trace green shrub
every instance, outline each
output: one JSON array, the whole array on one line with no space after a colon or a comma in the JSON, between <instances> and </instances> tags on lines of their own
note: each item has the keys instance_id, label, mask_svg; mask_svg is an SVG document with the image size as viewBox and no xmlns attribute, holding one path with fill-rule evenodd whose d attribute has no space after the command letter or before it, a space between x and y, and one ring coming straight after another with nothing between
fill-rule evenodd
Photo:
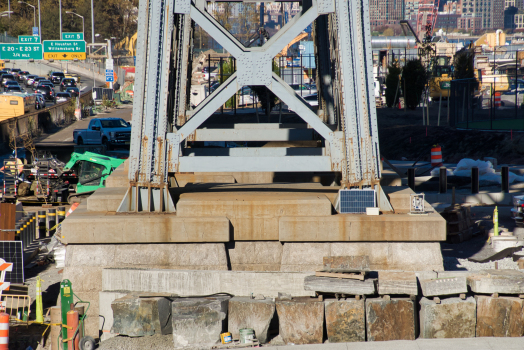
<instances>
[{"instance_id":1,"label":"green shrub","mask_svg":"<svg viewBox=\"0 0 524 350\"><path fill-rule=\"evenodd\" d=\"M402 70L402 82L401 80L402 87L405 87L404 96L405 103L407 107L411 109L415 109L420 102L422 97L423 92L427 82L427 72L420 59L413 59L408 61Z\"/></svg>"},{"instance_id":2,"label":"green shrub","mask_svg":"<svg viewBox=\"0 0 524 350\"><path fill-rule=\"evenodd\" d=\"M386 105L390 108L397 105L401 91L399 85L398 87L399 81L399 77L401 73L401 68L399 67L397 61L391 65L388 66L388 73L386 77ZM394 98L396 94L396 99ZM397 91L398 88L398 93Z\"/></svg>"}]
</instances>

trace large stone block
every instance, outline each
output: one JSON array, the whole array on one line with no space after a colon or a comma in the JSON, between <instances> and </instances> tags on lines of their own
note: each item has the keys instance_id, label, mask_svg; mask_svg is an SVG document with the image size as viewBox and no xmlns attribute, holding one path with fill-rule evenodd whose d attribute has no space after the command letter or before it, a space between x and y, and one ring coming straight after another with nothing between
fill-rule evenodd
<instances>
[{"instance_id":1,"label":"large stone block","mask_svg":"<svg viewBox=\"0 0 524 350\"><path fill-rule=\"evenodd\" d=\"M227 243L226 245L232 270L253 271L280 271L282 258L283 244L277 241L238 241Z\"/></svg>"},{"instance_id":2,"label":"large stone block","mask_svg":"<svg viewBox=\"0 0 524 350\"><path fill-rule=\"evenodd\" d=\"M275 312L275 304L273 300L268 298L261 300L252 299L248 297L235 297L229 300L228 327L229 332L231 332L233 339L239 339L239 330L245 328L250 328L254 329L257 339L262 343L266 343L268 340L268 332L270 324Z\"/></svg>"},{"instance_id":3,"label":"large stone block","mask_svg":"<svg viewBox=\"0 0 524 350\"><path fill-rule=\"evenodd\" d=\"M220 340L220 335L225 329L225 324L228 308L228 298L183 298L172 301L172 315L173 337L175 348L180 348L192 346L211 346Z\"/></svg>"},{"instance_id":4,"label":"large stone block","mask_svg":"<svg viewBox=\"0 0 524 350\"><path fill-rule=\"evenodd\" d=\"M91 195L87 199L87 211L107 212L106 211L112 212L116 212L126 193L129 187L105 187L97 190Z\"/></svg>"},{"instance_id":5,"label":"large stone block","mask_svg":"<svg viewBox=\"0 0 524 350\"><path fill-rule=\"evenodd\" d=\"M347 342L354 342L365 341L365 303L363 299L359 300L353 299L347 299L338 301L334 300L325 301L325 316L328 339L330 343Z\"/></svg>"},{"instance_id":6,"label":"large stone block","mask_svg":"<svg viewBox=\"0 0 524 350\"><path fill-rule=\"evenodd\" d=\"M415 340L415 305L413 300L401 298L393 298L388 300L384 299L366 299L366 323L367 337L368 341L406 340Z\"/></svg>"},{"instance_id":7,"label":"large stone block","mask_svg":"<svg viewBox=\"0 0 524 350\"><path fill-rule=\"evenodd\" d=\"M506 294L524 294L524 273L514 270L486 270L470 275L467 279L468 285L474 293L485 294L491 294L495 293Z\"/></svg>"},{"instance_id":8,"label":"large stone block","mask_svg":"<svg viewBox=\"0 0 524 350\"><path fill-rule=\"evenodd\" d=\"M376 289L375 285L377 280L373 279L368 279L362 280L334 278L328 277L307 276L304 280L304 289L310 291L351 295L371 295L375 294Z\"/></svg>"},{"instance_id":9,"label":"large stone block","mask_svg":"<svg viewBox=\"0 0 524 350\"><path fill-rule=\"evenodd\" d=\"M117 250L117 246L113 245L82 245L70 244L66 246L66 254L65 267L82 267L105 266L113 266L115 262L115 251Z\"/></svg>"},{"instance_id":10,"label":"large stone block","mask_svg":"<svg viewBox=\"0 0 524 350\"><path fill-rule=\"evenodd\" d=\"M101 341L104 341L113 337L117 335L117 334L111 332L113 324L113 311L111 307L111 303L115 300L123 297L127 295L127 292L108 292L100 291L99 294L99 315L103 317L99 317L99 327L102 331L102 334L100 338Z\"/></svg>"},{"instance_id":11,"label":"large stone block","mask_svg":"<svg viewBox=\"0 0 524 350\"><path fill-rule=\"evenodd\" d=\"M281 300L276 300L276 307L279 319L279 333L285 343L302 344L317 344L323 342L324 305L324 302L305 299L301 298L287 301Z\"/></svg>"},{"instance_id":12,"label":"large stone block","mask_svg":"<svg viewBox=\"0 0 524 350\"><path fill-rule=\"evenodd\" d=\"M396 294L417 295L418 291L417 278L414 272L403 272L383 271L379 271L378 276L378 290L380 295L392 294Z\"/></svg>"},{"instance_id":13,"label":"large stone block","mask_svg":"<svg viewBox=\"0 0 524 350\"><path fill-rule=\"evenodd\" d=\"M523 310L524 300L514 297L501 297L475 296L477 303L477 314L476 337L521 337L524 333L524 317Z\"/></svg>"},{"instance_id":14,"label":"large stone block","mask_svg":"<svg viewBox=\"0 0 524 350\"><path fill-rule=\"evenodd\" d=\"M63 278L71 280L73 291L76 292L94 292L98 293L100 291L100 287L102 280L102 268L94 266L95 267L87 267L84 266L80 267L65 267L64 269Z\"/></svg>"},{"instance_id":15,"label":"large stone block","mask_svg":"<svg viewBox=\"0 0 524 350\"><path fill-rule=\"evenodd\" d=\"M224 192L186 193L182 194L177 204L177 217L207 217L211 216L226 217L230 220L233 228L233 237L235 241L268 240L279 241L279 218L286 216L296 217L316 215L321 216L330 216L332 211L332 204L326 196L306 193L280 192Z\"/></svg>"},{"instance_id":16,"label":"large stone block","mask_svg":"<svg viewBox=\"0 0 524 350\"><path fill-rule=\"evenodd\" d=\"M323 267L324 271L340 272L351 271L369 271L370 267L369 256L331 256L329 257L323 257Z\"/></svg>"},{"instance_id":17,"label":"large stone block","mask_svg":"<svg viewBox=\"0 0 524 350\"><path fill-rule=\"evenodd\" d=\"M138 337L157 334L167 335L172 333L171 310L171 301L166 298L160 297L152 297L142 298L138 295L131 294L115 300L110 304L113 311L113 322L112 333L116 333L133 337Z\"/></svg>"},{"instance_id":18,"label":"large stone block","mask_svg":"<svg viewBox=\"0 0 524 350\"><path fill-rule=\"evenodd\" d=\"M468 292L467 285L466 276L459 276L461 277L446 278L432 279L420 280L421 290L422 288L422 294L427 297L430 296L438 296L460 294Z\"/></svg>"},{"instance_id":19,"label":"large stone block","mask_svg":"<svg viewBox=\"0 0 524 350\"><path fill-rule=\"evenodd\" d=\"M457 298L453 298L441 299L440 305L426 298L420 299L420 337L425 338L471 338L475 337L476 318L476 301L474 297L469 297L464 300Z\"/></svg>"}]
</instances>

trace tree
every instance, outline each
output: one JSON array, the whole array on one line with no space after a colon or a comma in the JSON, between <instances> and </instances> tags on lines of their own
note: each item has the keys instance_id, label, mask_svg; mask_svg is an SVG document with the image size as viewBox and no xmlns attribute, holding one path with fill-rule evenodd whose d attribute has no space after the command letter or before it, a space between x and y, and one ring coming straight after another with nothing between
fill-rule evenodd
<instances>
[{"instance_id":1,"label":"tree","mask_svg":"<svg viewBox=\"0 0 524 350\"><path fill-rule=\"evenodd\" d=\"M455 54L453 62L454 70L454 79L470 79L475 77L474 66L474 52L470 52L469 50L461 50Z\"/></svg>"},{"instance_id":2,"label":"tree","mask_svg":"<svg viewBox=\"0 0 524 350\"><path fill-rule=\"evenodd\" d=\"M405 86L404 94L404 98L406 106L411 109L415 109L420 102L422 97L422 94L427 82L427 73L420 59L413 59L407 61L406 65L402 68L402 79L401 83L404 88Z\"/></svg>"},{"instance_id":3,"label":"tree","mask_svg":"<svg viewBox=\"0 0 524 350\"><path fill-rule=\"evenodd\" d=\"M388 72L385 83L386 85L386 103L389 108L393 106L397 105L400 94L399 77L401 73L401 69L398 64L398 62L394 62L393 64L388 66Z\"/></svg>"},{"instance_id":4,"label":"tree","mask_svg":"<svg viewBox=\"0 0 524 350\"><path fill-rule=\"evenodd\" d=\"M384 36L394 36L394 30L391 28L387 28L383 33Z\"/></svg>"}]
</instances>

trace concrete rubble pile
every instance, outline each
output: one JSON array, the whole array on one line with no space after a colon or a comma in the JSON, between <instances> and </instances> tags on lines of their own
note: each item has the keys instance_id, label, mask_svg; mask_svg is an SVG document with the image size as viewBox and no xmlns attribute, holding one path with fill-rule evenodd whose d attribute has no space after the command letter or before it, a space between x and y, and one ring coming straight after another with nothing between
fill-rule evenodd
<instances>
[{"instance_id":1,"label":"concrete rubble pile","mask_svg":"<svg viewBox=\"0 0 524 350\"><path fill-rule=\"evenodd\" d=\"M303 284L306 294L275 293L268 289L269 296L255 293L248 296L234 296L219 293L207 296L183 297L163 291L158 293L135 291L111 290L122 286L105 279L105 291L100 292L100 309L107 322L103 340L118 334L132 337L173 333L174 348L224 346L218 344L222 333L230 332L233 340L239 339L241 329L252 329L259 344L270 343L277 335L285 344L310 344L342 342L401 340L413 340L419 338L519 337L524 335L524 273L512 270L417 272L391 271L370 271L368 257L325 257L323 268L314 275L303 275ZM130 275L131 283L126 286L136 285L134 275ZM146 279L147 271L143 270L142 278ZM116 269L109 269L109 276Z\"/></svg>"}]
</instances>

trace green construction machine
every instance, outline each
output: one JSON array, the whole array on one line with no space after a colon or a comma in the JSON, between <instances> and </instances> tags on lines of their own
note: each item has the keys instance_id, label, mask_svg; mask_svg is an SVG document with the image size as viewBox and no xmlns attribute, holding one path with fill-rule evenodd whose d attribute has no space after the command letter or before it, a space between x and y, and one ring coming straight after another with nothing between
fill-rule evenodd
<instances>
[{"instance_id":1,"label":"green construction machine","mask_svg":"<svg viewBox=\"0 0 524 350\"><path fill-rule=\"evenodd\" d=\"M124 159L118 159L90 152L83 153L72 153L70 161L65 166L63 170L63 179L68 181L77 190L69 195L69 203L73 202L77 199L88 196L99 188L105 187L105 180L113 171L125 161Z\"/></svg>"}]
</instances>

